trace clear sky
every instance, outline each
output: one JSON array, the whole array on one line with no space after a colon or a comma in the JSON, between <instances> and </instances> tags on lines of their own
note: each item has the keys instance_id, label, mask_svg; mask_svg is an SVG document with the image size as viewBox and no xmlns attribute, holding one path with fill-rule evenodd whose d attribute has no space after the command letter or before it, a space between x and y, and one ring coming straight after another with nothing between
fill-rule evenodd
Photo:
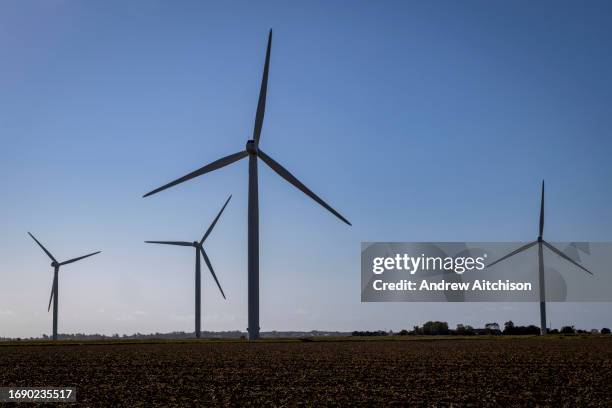
<instances>
[{"instance_id":1,"label":"clear sky","mask_svg":"<svg viewBox=\"0 0 612 408\"><path fill-rule=\"evenodd\" d=\"M260 166L260 208L261 330L336 330L409 328L430 319L481 326L490 321L538 324L537 304L360 304L360 241L525 241L536 239L540 180L547 179L546 237L551 241L612 241L612 138L612 51L612 4L606 1L324 2L297 3L125 1L88 2L54 0L0 2L0 336L36 336L51 330L51 315L46 310L53 276L48 259L27 235L30 230L61 260L102 249L101 255L65 267L60 276L60 332L117 333L193 330L193 249L147 246L143 240L192 240L200 238L229 194L234 196L206 246L229 300L223 301L208 273L203 278L203 330L246 329L247 164L246 160L149 198L140 198L144 193L220 157L241 150L252 133L268 29L274 29L268 96L261 148L354 223L349 228L264 166ZM586 328L611 326L609 303L587 304L553 304L548 308L551 326L570 324Z\"/></svg>"}]
</instances>

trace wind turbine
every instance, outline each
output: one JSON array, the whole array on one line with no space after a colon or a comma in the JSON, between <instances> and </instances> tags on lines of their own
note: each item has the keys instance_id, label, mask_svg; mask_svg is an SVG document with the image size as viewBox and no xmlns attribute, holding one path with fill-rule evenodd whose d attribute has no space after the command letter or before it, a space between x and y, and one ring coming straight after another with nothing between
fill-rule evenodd
<instances>
[{"instance_id":1,"label":"wind turbine","mask_svg":"<svg viewBox=\"0 0 612 408\"><path fill-rule=\"evenodd\" d=\"M245 150L229 155L204 166L188 174L158 188L144 195L146 197L209 172L219 169L244 158L249 157L248 222L248 329L249 339L254 340L259 338L259 227L257 158L259 158L280 176L303 192L348 225L352 224L308 188L287 170L260 149L259 144L264 117L266 99L272 35L272 30L270 30L268 40L264 67L252 139L247 141Z\"/></svg>"},{"instance_id":2,"label":"wind turbine","mask_svg":"<svg viewBox=\"0 0 612 408\"><path fill-rule=\"evenodd\" d=\"M201 278L200 255L202 256L224 299L227 299L216 276L211 263L203 247L205 240L209 236L232 196L231 194L203 236L200 241L189 242L185 241L144 241L148 243L181 246L190 246L195 248L196 255L195 266L195 333L197 338L200 338L201 334L200 326L201 322Z\"/></svg>"},{"instance_id":3,"label":"wind turbine","mask_svg":"<svg viewBox=\"0 0 612 408\"><path fill-rule=\"evenodd\" d=\"M51 307L51 301L53 301L53 334L52 336L53 340L57 340L58 305L58 274L61 266L69 264L80 260L97 254L102 251L99 251L75 258L59 263L48 250L29 232L28 233L34 240L42 249L52 261L51 265L54 269L54 276L49 303L48 310L49 311Z\"/></svg>"},{"instance_id":4,"label":"wind turbine","mask_svg":"<svg viewBox=\"0 0 612 408\"><path fill-rule=\"evenodd\" d=\"M594 275L590 271L573 260L561 251L543 239L544 223L544 179L541 186L541 202L539 226L539 234L536 241L532 242L521 247L501 258L489 264L488 268L502 261L520 253L528 249L537 244L538 245L539 285L540 309L540 329L541 335L547 334L546 321L545 284L544 269L543 247L546 247L553 252L572 264L583 270L589 274Z\"/></svg>"}]
</instances>

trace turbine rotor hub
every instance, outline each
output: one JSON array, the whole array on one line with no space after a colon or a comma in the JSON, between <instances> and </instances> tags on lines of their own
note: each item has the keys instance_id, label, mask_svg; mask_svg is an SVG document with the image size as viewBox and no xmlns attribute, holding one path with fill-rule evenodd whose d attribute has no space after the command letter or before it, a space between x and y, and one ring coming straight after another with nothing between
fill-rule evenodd
<instances>
[{"instance_id":1,"label":"turbine rotor hub","mask_svg":"<svg viewBox=\"0 0 612 408\"><path fill-rule=\"evenodd\" d=\"M56 267L60 265L56 262L54 260L51 264L51 266L55 268Z\"/></svg>"},{"instance_id":2,"label":"turbine rotor hub","mask_svg":"<svg viewBox=\"0 0 612 408\"><path fill-rule=\"evenodd\" d=\"M199 246L199 242L195 241L194 240L193 245L194 247L198 247Z\"/></svg>"},{"instance_id":3,"label":"turbine rotor hub","mask_svg":"<svg viewBox=\"0 0 612 408\"><path fill-rule=\"evenodd\" d=\"M258 149L256 144L254 140L248 140L246 146L246 150L249 154L253 155L257 155Z\"/></svg>"}]
</instances>

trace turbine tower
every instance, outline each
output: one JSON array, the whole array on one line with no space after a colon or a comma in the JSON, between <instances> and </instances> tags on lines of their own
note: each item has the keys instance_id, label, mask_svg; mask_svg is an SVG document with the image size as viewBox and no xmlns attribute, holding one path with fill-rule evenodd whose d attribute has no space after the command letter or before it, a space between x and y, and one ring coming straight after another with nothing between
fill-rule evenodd
<instances>
[{"instance_id":1,"label":"turbine tower","mask_svg":"<svg viewBox=\"0 0 612 408\"><path fill-rule=\"evenodd\" d=\"M217 160L144 195L146 197L209 172L219 169L244 158L249 157L248 222L248 329L249 339L254 340L259 339L259 224L257 159L259 158L274 171L283 178L329 211L345 223L351 226L350 222L309 189L287 170L260 149L259 144L264 117L266 99L272 37L272 30L270 30L268 40L264 67L252 139L247 141L245 150L230 155Z\"/></svg>"},{"instance_id":2,"label":"turbine tower","mask_svg":"<svg viewBox=\"0 0 612 408\"><path fill-rule=\"evenodd\" d=\"M58 311L58 276L60 267L100 253L102 251L99 251L75 258L59 263L48 250L29 232L28 233L47 255L52 261L51 265L54 269L54 277L51 292L48 308L48 312L51 307L51 303L53 300L53 330L52 339L57 340Z\"/></svg>"},{"instance_id":3,"label":"turbine tower","mask_svg":"<svg viewBox=\"0 0 612 408\"><path fill-rule=\"evenodd\" d=\"M567 261L588 273L592 275L590 271L574 261L561 251L543 239L544 223L544 179L541 186L541 201L539 225L539 234L536 241L532 242L521 247L501 258L489 264L488 268L502 261L520 253L528 249L537 244L538 245L539 285L540 311L540 329L541 335L545 335L547 333L546 322L546 308L545 285L544 266L543 247L547 248Z\"/></svg>"},{"instance_id":4,"label":"turbine tower","mask_svg":"<svg viewBox=\"0 0 612 408\"><path fill-rule=\"evenodd\" d=\"M224 299L226 298L219 282L216 276L211 263L203 247L205 240L209 236L232 196L231 194L203 236L200 241L189 242L185 241L144 241L148 243L181 246L190 246L195 248L195 331L196 337L200 339L201 333L201 278L200 255L202 256Z\"/></svg>"}]
</instances>

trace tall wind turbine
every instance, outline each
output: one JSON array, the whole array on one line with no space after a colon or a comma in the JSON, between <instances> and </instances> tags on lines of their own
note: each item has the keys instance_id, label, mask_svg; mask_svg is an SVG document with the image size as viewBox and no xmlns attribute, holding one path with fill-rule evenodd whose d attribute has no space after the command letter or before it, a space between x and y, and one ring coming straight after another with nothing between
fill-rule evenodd
<instances>
[{"instance_id":1,"label":"tall wind turbine","mask_svg":"<svg viewBox=\"0 0 612 408\"><path fill-rule=\"evenodd\" d=\"M249 340L259 339L259 226L257 157L259 158L280 176L293 185L347 224L351 226L350 222L309 189L287 170L260 149L259 144L264 117L267 89L269 67L272 36L272 31L270 29L263 73L252 139L247 141L245 150L226 156L150 192L143 196L146 197L209 172L219 169L244 158L249 156L248 227L248 326Z\"/></svg>"},{"instance_id":2,"label":"tall wind turbine","mask_svg":"<svg viewBox=\"0 0 612 408\"><path fill-rule=\"evenodd\" d=\"M148 243L182 246L189 246L194 247L196 256L195 261L195 333L198 339L201 335L201 331L200 327L201 323L201 278L200 255L202 256L224 299L226 298L219 282L216 276L211 263L203 247L205 240L209 236L232 196L231 194L203 236L200 241L189 242L185 241L144 241Z\"/></svg>"},{"instance_id":3,"label":"tall wind turbine","mask_svg":"<svg viewBox=\"0 0 612 408\"><path fill-rule=\"evenodd\" d=\"M75 258L59 263L48 250L29 232L28 233L47 255L52 261L51 265L54 269L54 277L51 292L48 308L48 312L51 307L51 303L53 300L53 334L52 336L53 340L57 340L58 307L58 276L60 267L100 253L102 251L99 251Z\"/></svg>"},{"instance_id":4,"label":"tall wind turbine","mask_svg":"<svg viewBox=\"0 0 612 408\"><path fill-rule=\"evenodd\" d=\"M588 273L592 275L590 271L574 261L561 251L543 239L544 223L544 179L541 186L541 202L539 226L539 234L536 241L532 242L521 247L501 258L489 264L488 268L500 262L524 251L537 244L538 245L539 285L540 309L540 329L541 335L545 335L547 333L546 322L546 309L544 265L543 246L544 246L567 261Z\"/></svg>"}]
</instances>

